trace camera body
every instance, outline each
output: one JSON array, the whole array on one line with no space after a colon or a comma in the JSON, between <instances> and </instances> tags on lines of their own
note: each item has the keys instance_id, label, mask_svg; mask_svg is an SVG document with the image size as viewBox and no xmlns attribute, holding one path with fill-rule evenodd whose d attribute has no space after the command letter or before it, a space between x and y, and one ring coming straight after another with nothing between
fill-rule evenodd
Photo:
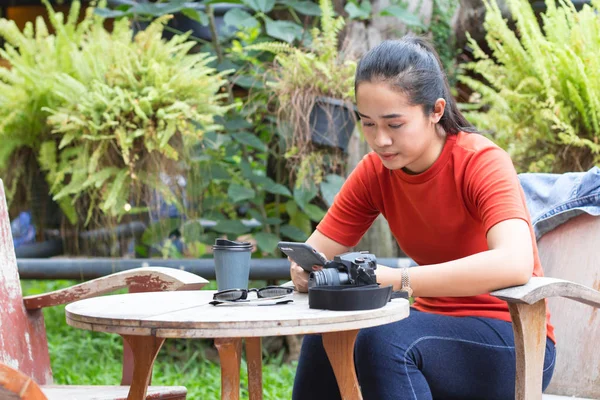
<instances>
[{"instance_id":1,"label":"camera body","mask_svg":"<svg viewBox=\"0 0 600 400\"><path fill-rule=\"evenodd\" d=\"M335 256L333 260L326 262L322 270L311 272L309 276L308 287L352 285L357 286L362 286L376 284L376 280L375 271L377 267L376 256L365 251L361 252L350 252Z\"/></svg>"}]
</instances>

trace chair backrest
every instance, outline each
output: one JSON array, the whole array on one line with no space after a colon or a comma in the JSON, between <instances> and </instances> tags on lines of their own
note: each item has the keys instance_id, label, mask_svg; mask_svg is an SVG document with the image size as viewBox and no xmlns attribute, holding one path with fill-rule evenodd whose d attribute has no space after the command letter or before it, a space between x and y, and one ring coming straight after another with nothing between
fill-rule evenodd
<instances>
[{"instance_id":1,"label":"chair backrest","mask_svg":"<svg viewBox=\"0 0 600 400\"><path fill-rule=\"evenodd\" d=\"M587 398L600 399L600 351L598 347L600 343L600 311L587 305L561 298L553 298L548 301L551 314L551 321L555 328L557 343L557 362L551 383L546 393ZM600 217L594 217L587 214L583 214L565 223L543 236L538 243L541 261L546 276L568 280L600 290Z\"/></svg>"},{"instance_id":2,"label":"chair backrest","mask_svg":"<svg viewBox=\"0 0 600 400\"><path fill-rule=\"evenodd\" d=\"M52 379L46 334L42 311L38 310L31 312L27 311L24 306L13 243L3 183L0 179L0 362L31 377L39 384L52 384Z\"/></svg>"}]
</instances>

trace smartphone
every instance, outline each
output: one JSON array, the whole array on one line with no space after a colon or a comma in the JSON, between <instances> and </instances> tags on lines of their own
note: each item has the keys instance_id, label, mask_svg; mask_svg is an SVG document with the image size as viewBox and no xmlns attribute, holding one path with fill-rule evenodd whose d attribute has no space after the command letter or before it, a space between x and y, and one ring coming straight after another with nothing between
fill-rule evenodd
<instances>
[{"instance_id":1,"label":"smartphone","mask_svg":"<svg viewBox=\"0 0 600 400\"><path fill-rule=\"evenodd\" d=\"M286 242L282 241L278 243L278 248L292 260L308 272L313 272L313 265L324 266L328 260L325 258L316 250L311 245L300 242Z\"/></svg>"}]
</instances>

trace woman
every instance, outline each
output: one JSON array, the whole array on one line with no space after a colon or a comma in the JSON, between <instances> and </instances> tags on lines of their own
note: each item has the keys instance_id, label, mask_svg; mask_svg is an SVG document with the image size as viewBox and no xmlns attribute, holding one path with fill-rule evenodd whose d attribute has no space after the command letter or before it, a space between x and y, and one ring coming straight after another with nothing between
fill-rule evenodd
<instances>
[{"instance_id":1,"label":"woman","mask_svg":"<svg viewBox=\"0 0 600 400\"><path fill-rule=\"evenodd\" d=\"M533 276L543 276L530 219L516 173L508 154L471 128L453 100L437 53L425 39L409 36L397 41L386 41L368 52L359 63L356 74L356 100L365 139L373 151L365 156L347 180L327 214L307 242L330 259L354 247L377 216L382 212L402 250L421 266L408 269L395 269L379 266L376 272L378 283L411 293L416 298L409 318L392 324L360 330L355 347L355 364L364 399L514 399L515 357L513 334L507 304L488 295L495 289L524 284ZM318 335L311 335L304 338L293 393L293 399L334 399L340 397L335 378ZM548 386L553 370L555 353L553 330L548 316L548 335L545 358L543 387ZM308 274L293 262L290 275L299 291L306 291Z\"/></svg>"}]
</instances>

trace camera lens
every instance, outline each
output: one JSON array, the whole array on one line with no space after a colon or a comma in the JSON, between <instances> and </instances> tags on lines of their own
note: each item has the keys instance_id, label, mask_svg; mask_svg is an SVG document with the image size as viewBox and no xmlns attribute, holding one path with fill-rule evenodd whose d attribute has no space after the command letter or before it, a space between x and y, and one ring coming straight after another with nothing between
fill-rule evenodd
<instances>
[{"instance_id":1,"label":"camera lens","mask_svg":"<svg viewBox=\"0 0 600 400\"><path fill-rule=\"evenodd\" d=\"M314 271L310 273L309 278L308 287L322 286L335 286L347 284L349 280L348 274L344 272L341 272L334 268L325 268L319 271Z\"/></svg>"}]
</instances>

